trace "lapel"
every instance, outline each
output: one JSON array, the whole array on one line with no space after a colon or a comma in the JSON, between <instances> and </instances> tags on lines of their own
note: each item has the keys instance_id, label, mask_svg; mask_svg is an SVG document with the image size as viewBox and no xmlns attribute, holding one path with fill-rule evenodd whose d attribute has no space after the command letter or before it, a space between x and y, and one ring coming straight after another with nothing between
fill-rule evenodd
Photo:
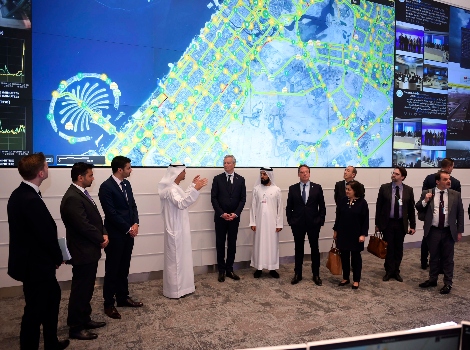
<instances>
[{"instance_id":1,"label":"lapel","mask_svg":"<svg viewBox=\"0 0 470 350\"><path fill-rule=\"evenodd\" d=\"M128 204L129 192L128 194L126 183L124 179L123 181L125 185L124 188L125 189L127 194L127 198L120 185L117 184L117 183L112 176L108 179L112 182L112 185L118 193L120 193L121 196L124 201L124 202Z\"/></svg>"},{"instance_id":2,"label":"lapel","mask_svg":"<svg viewBox=\"0 0 470 350\"><path fill-rule=\"evenodd\" d=\"M448 191L448 209L447 216L450 217L451 212L452 208L455 198L455 197L454 193L449 190ZM450 221L449 222L450 224Z\"/></svg>"},{"instance_id":3,"label":"lapel","mask_svg":"<svg viewBox=\"0 0 470 350\"><path fill-rule=\"evenodd\" d=\"M70 185L72 188L78 195L82 197L84 201L91 204L95 209L100 216L96 203L92 202L84 193L73 185Z\"/></svg>"}]
</instances>

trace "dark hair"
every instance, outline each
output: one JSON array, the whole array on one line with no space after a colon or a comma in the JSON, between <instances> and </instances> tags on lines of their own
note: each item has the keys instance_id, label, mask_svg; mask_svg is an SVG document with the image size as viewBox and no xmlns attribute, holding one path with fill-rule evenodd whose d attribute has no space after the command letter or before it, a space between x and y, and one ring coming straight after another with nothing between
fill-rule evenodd
<instances>
[{"instance_id":1,"label":"dark hair","mask_svg":"<svg viewBox=\"0 0 470 350\"><path fill-rule=\"evenodd\" d=\"M355 180L352 180L348 182L347 185L349 185L354 192L355 197L363 198L365 194L364 187L361 183Z\"/></svg>"},{"instance_id":2,"label":"dark hair","mask_svg":"<svg viewBox=\"0 0 470 350\"><path fill-rule=\"evenodd\" d=\"M113 174L117 172L119 168L124 169L128 163L131 163L131 159L128 158L124 156L118 156L114 157L111 163L111 166Z\"/></svg>"},{"instance_id":3,"label":"dark hair","mask_svg":"<svg viewBox=\"0 0 470 350\"><path fill-rule=\"evenodd\" d=\"M300 173L300 169L303 167L306 167L309 171L310 174L310 167L309 166L305 164L300 164L302 165L299 165L298 169L298 173Z\"/></svg>"},{"instance_id":4,"label":"dark hair","mask_svg":"<svg viewBox=\"0 0 470 350\"><path fill-rule=\"evenodd\" d=\"M399 166L398 166L393 169L398 169L402 177L403 176L405 180L407 176L407 172L406 168Z\"/></svg>"},{"instance_id":5,"label":"dark hair","mask_svg":"<svg viewBox=\"0 0 470 350\"><path fill-rule=\"evenodd\" d=\"M446 168L453 165L454 164L454 160L451 158L444 158L441 162L441 168Z\"/></svg>"},{"instance_id":6,"label":"dark hair","mask_svg":"<svg viewBox=\"0 0 470 350\"><path fill-rule=\"evenodd\" d=\"M35 179L39 172L43 170L45 165L46 160L45 155L41 152L32 154L25 156L19 161L18 165L18 169L19 173L24 180L31 180Z\"/></svg>"},{"instance_id":7,"label":"dark hair","mask_svg":"<svg viewBox=\"0 0 470 350\"><path fill-rule=\"evenodd\" d=\"M450 174L448 171L443 170L439 170L435 175L435 181L440 181L441 179L441 174L443 173L451 175Z\"/></svg>"},{"instance_id":8,"label":"dark hair","mask_svg":"<svg viewBox=\"0 0 470 350\"><path fill-rule=\"evenodd\" d=\"M74 163L71 170L71 178L73 182L74 182L78 180L78 176L85 176L88 170L93 168L93 165L89 163L79 162L75 163Z\"/></svg>"}]
</instances>

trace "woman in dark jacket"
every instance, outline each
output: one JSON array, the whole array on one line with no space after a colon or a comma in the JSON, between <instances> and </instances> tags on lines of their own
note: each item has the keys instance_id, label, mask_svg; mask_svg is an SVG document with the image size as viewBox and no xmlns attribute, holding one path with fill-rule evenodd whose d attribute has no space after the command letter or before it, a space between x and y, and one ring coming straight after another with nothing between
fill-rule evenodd
<instances>
[{"instance_id":1,"label":"woman in dark jacket","mask_svg":"<svg viewBox=\"0 0 470 350\"><path fill-rule=\"evenodd\" d=\"M350 283L350 266L352 266L353 272L353 282L352 289L358 289L361 276L362 266L362 260L361 253L364 249L364 242L365 238L368 234L369 224L369 212L368 205L364 197L364 188L362 184L353 180L346 185L346 196L340 202L337 207L335 224L333 228L337 247L341 253L341 258L343 274L343 279L339 284L340 287Z\"/></svg>"}]
</instances>

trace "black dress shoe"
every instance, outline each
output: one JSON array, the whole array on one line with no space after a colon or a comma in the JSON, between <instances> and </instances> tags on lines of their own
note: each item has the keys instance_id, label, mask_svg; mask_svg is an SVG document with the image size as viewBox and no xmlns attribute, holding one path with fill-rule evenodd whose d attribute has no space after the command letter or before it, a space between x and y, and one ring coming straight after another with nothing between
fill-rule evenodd
<instances>
[{"instance_id":1,"label":"black dress shoe","mask_svg":"<svg viewBox=\"0 0 470 350\"><path fill-rule=\"evenodd\" d=\"M223 273L219 272L218 277L218 282L224 282L225 280L225 273Z\"/></svg>"},{"instance_id":2,"label":"black dress shoe","mask_svg":"<svg viewBox=\"0 0 470 350\"><path fill-rule=\"evenodd\" d=\"M403 278L401 277L399 273L395 273L394 277L397 281L402 282L403 282Z\"/></svg>"},{"instance_id":3,"label":"black dress shoe","mask_svg":"<svg viewBox=\"0 0 470 350\"><path fill-rule=\"evenodd\" d=\"M352 286L353 291L354 290L357 290L359 287L359 283L357 282L354 282ZM354 283L358 283L357 285L354 285Z\"/></svg>"},{"instance_id":4,"label":"black dress shoe","mask_svg":"<svg viewBox=\"0 0 470 350\"><path fill-rule=\"evenodd\" d=\"M120 307L142 307L143 305L143 303L141 302L135 301L131 298L130 297L125 300L126 301L117 302L117 306Z\"/></svg>"},{"instance_id":5,"label":"black dress shoe","mask_svg":"<svg viewBox=\"0 0 470 350\"><path fill-rule=\"evenodd\" d=\"M440 290L440 294L449 294L452 288L452 286L447 284L445 284Z\"/></svg>"},{"instance_id":6,"label":"black dress shoe","mask_svg":"<svg viewBox=\"0 0 470 350\"><path fill-rule=\"evenodd\" d=\"M240 277L237 275L232 271L233 272L226 272L226 277L230 278L234 280L240 280Z\"/></svg>"},{"instance_id":7,"label":"black dress shoe","mask_svg":"<svg viewBox=\"0 0 470 350\"><path fill-rule=\"evenodd\" d=\"M383 278L383 281L389 281L391 277L392 276L388 273L386 273Z\"/></svg>"},{"instance_id":8,"label":"black dress shoe","mask_svg":"<svg viewBox=\"0 0 470 350\"><path fill-rule=\"evenodd\" d=\"M348 280L342 281L337 285L339 286L344 286L350 283L350 282L349 278Z\"/></svg>"},{"instance_id":9,"label":"black dress shoe","mask_svg":"<svg viewBox=\"0 0 470 350\"><path fill-rule=\"evenodd\" d=\"M320 277L318 276L313 276L313 280L316 285L318 286L322 286L322 281Z\"/></svg>"},{"instance_id":10,"label":"black dress shoe","mask_svg":"<svg viewBox=\"0 0 470 350\"><path fill-rule=\"evenodd\" d=\"M106 324L106 322L99 322L91 320L86 324L85 324L84 328L87 329L94 329L104 327Z\"/></svg>"},{"instance_id":11,"label":"black dress shoe","mask_svg":"<svg viewBox=\"0 0 470 350\"><path fill-rule=\"evenodd\" d=\"M424 282L419 284L419 287L424 288L432 287L436 287L437 285L437 281L431 281L427 280Z\"/></svg>"},{"instance_id":12,"label":"black dress shoe","mask_svg":"<svg viewBox=\"0 0 470 350\"><path fill-rule=\"evenodd\" d=\"M256 270L254 273L254 278L260 278L262 274L262 270Z\"/></svg>"},{"instance_id":13,"label":"black dress shoe","mask_svg":"<svg viewBox=\"0 0 470 350\"><path fill-rule=\"evenodd\" d=\"M280 276L278 272L274 270L270 270L269 273L271 277L278 279Z\"/></svg>"},{"instance_id":14,"label":"black dress shoe","mask_svg":"<svg viewBox=\"0 0 470 350\"><path fill-rule=\"evenodd\" d=\"M298 283L302 280L302 276L300 275L295 274L291 281L291 284L294 285Z\"/></svg>"},{"instance_id":15,"label":"black dress shoe","mask_svg":"<svg viewBox=\"0 0 470 350\"><path fill-rule=\"evenodd\" d=\"M57 348L56 346L57 350L61 350L65 349L69 346L70 342L67 338L66 340L58 341Z\"/></svg>"},{"instance_id":16,"label":"black dress shoe","mask_svg":"<svg viewBox=\"0 0 470 350\"><path fill-rule=\"evenodd\" d=\"M108 307L104 308L104 311L107 316L114 319L121 319L121 316L117 310L113 305L112 307Z\"/></svg>"},{"instance_id":17,"label":"black dress shoe","mask_svg":"<svg viewBox=\"0 0 470 350\"><path fill-rule=\"evenodd\" d=\"M89 330L84 329L82 330L72 331L71 329L69 332L69 337L70 339L87 340L92 340L97 338L99 336L95 333L87 331Z\"/></svg>"}]
</instances>

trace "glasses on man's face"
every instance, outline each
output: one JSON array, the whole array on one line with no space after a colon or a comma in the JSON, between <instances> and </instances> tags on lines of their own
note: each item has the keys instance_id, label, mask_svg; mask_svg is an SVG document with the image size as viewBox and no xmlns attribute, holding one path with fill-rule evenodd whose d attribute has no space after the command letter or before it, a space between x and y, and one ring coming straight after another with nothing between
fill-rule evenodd
<instances>
[{"instance_id":1,"label":"glasses on man's face","mask_svg":"<svg viewBox=\"0 0 470 350\"><path fill-rule=\"evenodd\" d=\"M391 172L392 175L401 176L401 174L397 172Z\"/></svg>"}]
</instances>

